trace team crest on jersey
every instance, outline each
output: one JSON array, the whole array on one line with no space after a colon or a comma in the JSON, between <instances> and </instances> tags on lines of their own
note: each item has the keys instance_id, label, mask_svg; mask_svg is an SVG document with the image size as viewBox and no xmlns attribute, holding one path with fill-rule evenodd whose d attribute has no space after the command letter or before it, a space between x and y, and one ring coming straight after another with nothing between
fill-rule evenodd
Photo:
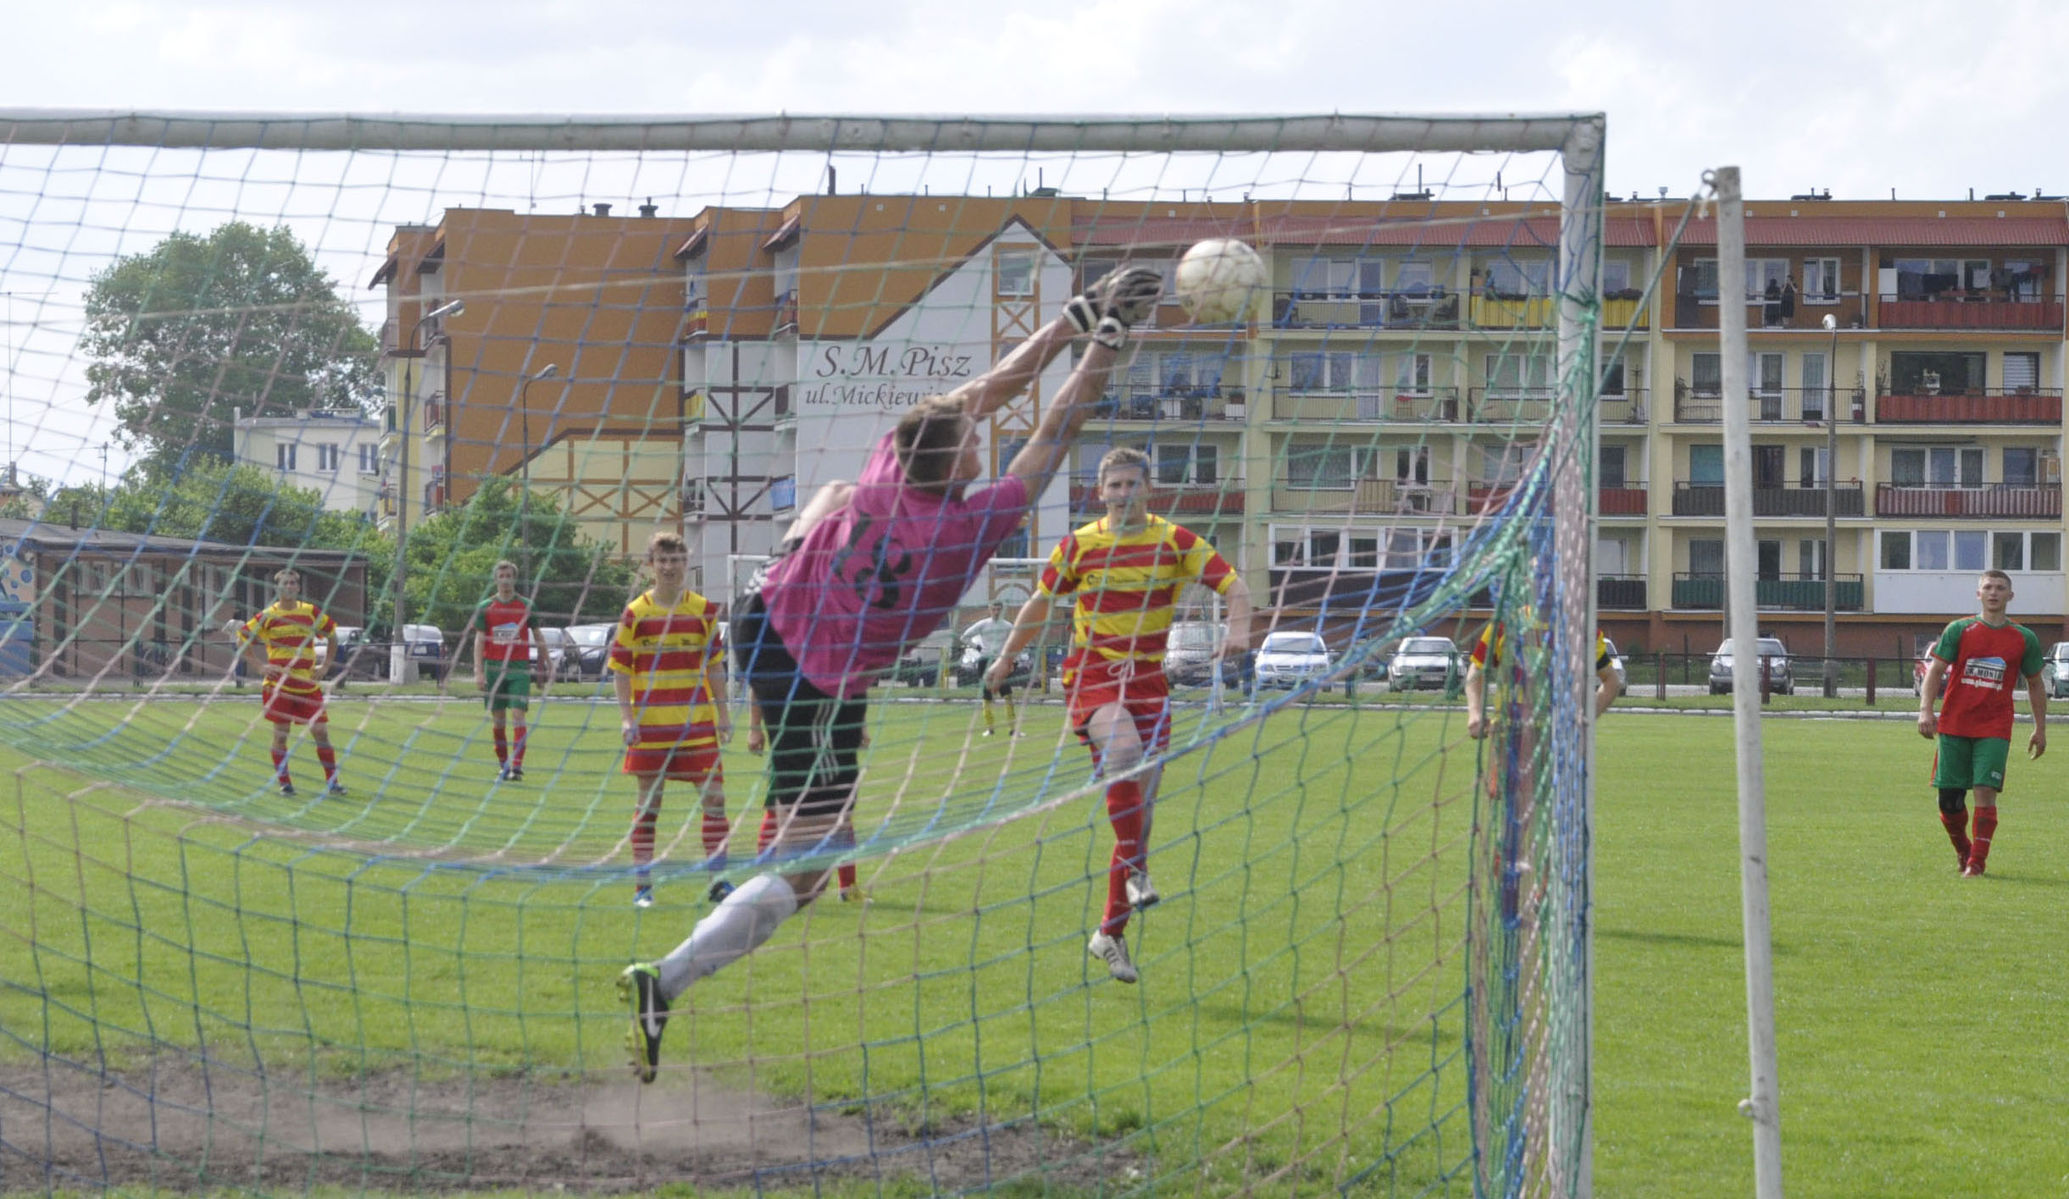
<instances>
[{"instance_id":1,"label":"team crest on jersey","mask_svg":"<svg viewBox=\"0 0 2069 1199\"><path fill-rule=\"evenodd\" d=\"M1968 659L1964 666L1963 682L1993 690L2001 688L2007 675L2006 661L1999 657L1978 657Z\"/></svg>"}]
</instances>

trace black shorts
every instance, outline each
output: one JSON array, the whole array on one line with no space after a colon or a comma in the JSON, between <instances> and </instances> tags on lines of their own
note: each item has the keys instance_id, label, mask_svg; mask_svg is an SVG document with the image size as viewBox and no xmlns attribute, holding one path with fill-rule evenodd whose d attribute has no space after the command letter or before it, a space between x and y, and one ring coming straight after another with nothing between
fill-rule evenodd
<instances>
[{"instance_id":1,"label":"black shorts","mask_svg":"<svg viewBox=\"0 0 2069 1199\"><path fill-rule=\"evenodd\" d=\"M759 595L749 595L731 621L732 655L741 668L763 720L769 759L766 807L773 809L794 809L801 816L835 816L850 805L859 775L859 752L866 719L866 700L830 696L805 678L797 661L771 623Z\"/></svg>"},{"instance_id":2,"label":"black shorts","mask_svg":"<svg viewBox=\"0 0 2069 1199\"><path fill-rule=\"evenodd\" d=\"M1010 699L1013 692L1012 674L1009 672L1004 682L994 689L983 682L997 659L988 656L979 658L978 673L981 688L988 694Z\"/></svg>"}]
</instances>

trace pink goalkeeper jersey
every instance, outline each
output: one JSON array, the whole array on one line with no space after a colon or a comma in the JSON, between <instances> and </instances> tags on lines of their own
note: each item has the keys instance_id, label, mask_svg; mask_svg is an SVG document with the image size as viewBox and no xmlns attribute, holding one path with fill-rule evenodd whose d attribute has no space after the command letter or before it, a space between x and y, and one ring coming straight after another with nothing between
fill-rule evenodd
<instances>
[{"instance_id":1,"label":"pink goalkeeper jersey","mask_svg":"<svg viewBox=\"0 0 2069 1199\"><path fill-rule=\"evenodd\" d=\"M872 452L849 505L814 526L801 546L773 567L762 592L769 619L811 683L828 694L850 699L863 694L878 673L894 664L905 648L942 625L1001 542L1019 528L1030 501L1024 481L1012 475L966 496L930 493L904 484L891 436L886 434Z\"/></svg>"}]
</instances>

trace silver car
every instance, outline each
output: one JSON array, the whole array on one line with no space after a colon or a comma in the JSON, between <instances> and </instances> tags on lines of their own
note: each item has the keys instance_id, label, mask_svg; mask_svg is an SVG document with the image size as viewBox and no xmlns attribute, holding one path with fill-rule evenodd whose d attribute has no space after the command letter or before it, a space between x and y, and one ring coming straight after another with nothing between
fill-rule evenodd
<instances>
[{"instance_id":1,"label":"silver car","mask_svg":"<svg viewBox=\"0 0 2069 1199\"><path fill-rule=\"evenodd\" d=\"M1767 688L1771 693L1787 695L1794 693L1793 672L1787 648L1778 638L1762 637L1758 639L1758 653L1765 662ZM1709 672L1709 692L1714 695L1730 693L1733 689L1735 670L1732 642L1727 637L1714 653Z\"/></svg>"},{"instance_id":2,"label":"silver car","mask_svg":"<svg viewBox=\"0 0 2069 1199\"><path fill-rule=\"evenodd\" d=\"M2056 642L2048 650L2042 669L2042 679L2047 695L2051 698L2069 697L2069 642Z\"/></svg>"},{"instance_id":3,"label":"silver car","mask_svg":"<svg viewBox=\"0 0 2069 1199\"><path fill-rule=\"evenodd\" d=\"M1255 657L1255 678L1258 686L1290 689L1327 675L1333 664L1326 642L1316 633L1282 631L1268 634Z\"/></svg>"},{"instance_id":4,"label":"silver car","mask_svg":"<svg viewBox=\"0 0 2069 1199\"><path fill-rule=\"evenodd\" d=\"M1401 642L1387 664L1387 681L1389 690L1414 690L1424 686L1444 689L1454 677L1462 678L1457 647L1451 639L1443 637L1412 637Z\"/></svg>"}]
</instances>

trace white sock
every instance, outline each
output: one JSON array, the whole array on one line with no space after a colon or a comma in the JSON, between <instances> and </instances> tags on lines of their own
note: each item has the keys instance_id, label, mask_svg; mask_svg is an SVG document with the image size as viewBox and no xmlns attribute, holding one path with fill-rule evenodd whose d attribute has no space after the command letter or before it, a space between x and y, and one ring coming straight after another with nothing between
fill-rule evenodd
<instances>
[{"instance_id":1,"label":"white sock","mask_svg":"<svg viewBox=\"0 0 2069 1199\"><path fill-rule=\"evenodd\" d=\"M696 925L689 937L657 963L663 995L671 1001L695 982L743 956L767 940L798 907L796 894L787 880L776 874L761 874L740 885Z\"/></svg>"}]
</instances>

